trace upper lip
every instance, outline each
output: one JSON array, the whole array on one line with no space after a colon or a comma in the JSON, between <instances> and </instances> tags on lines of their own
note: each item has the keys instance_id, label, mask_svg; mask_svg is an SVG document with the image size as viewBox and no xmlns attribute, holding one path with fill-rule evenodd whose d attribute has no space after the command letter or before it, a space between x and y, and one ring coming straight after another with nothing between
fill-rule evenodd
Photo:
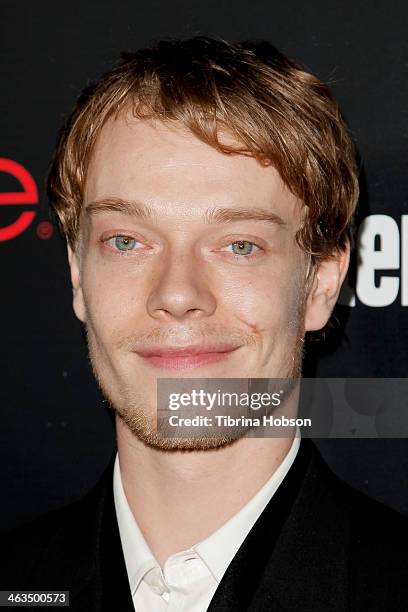
<instances>
[{"instance_id":1,"label":"upper lip","mask_svg":"<svg viewBox=\"0 0 408 612\"><path fill-rule=\"evenodd\" d=\"M144 357L160 356L161 357L187 357L201 354L229 352L238 348L240 348L236 345L226 344L212 344L210 345L191 345L182 347L180 346L154 346L137 349L134 352Z\"/></svg>"}]
</instances>

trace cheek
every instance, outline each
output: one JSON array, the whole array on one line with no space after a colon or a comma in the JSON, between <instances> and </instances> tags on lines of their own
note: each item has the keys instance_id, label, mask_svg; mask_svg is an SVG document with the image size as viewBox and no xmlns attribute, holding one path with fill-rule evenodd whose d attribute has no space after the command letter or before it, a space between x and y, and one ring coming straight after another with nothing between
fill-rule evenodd
<instances>
[{"instance_id":1,"label":"cheek","mask_svg":"<svg viewBox=\"0 0 408 612\"><path fill-rule=\"evenodd\" d=\"M141 303L141 296L145 294L141 286L135 286L135 281L131 282L118 273L113 274L108 268L100 267L86 270L83 279L83 291L84 301L87 313L87 321L92 327L99 340L103 342L111 339L115 341L118 334L125 328L134 326L140 315Z\"/></svg>"},{"instance_id":2,"label":"cheek","mask_svg":"<svg viewBox=\"0 0 408 612\"><path fill-rule=\"evenodd\" d=\"M236 283L230 278L223 291L223 301L227 309L236 317L250 327L256 333L264 332L277 334L282 333L286 335L292 331L296 333L298 328L300 307L302 295L300 279L292 269L291 273L280 274L276 273L249 276L243 280L242 278L236 280Z\"/></svg>"}]
</instances>

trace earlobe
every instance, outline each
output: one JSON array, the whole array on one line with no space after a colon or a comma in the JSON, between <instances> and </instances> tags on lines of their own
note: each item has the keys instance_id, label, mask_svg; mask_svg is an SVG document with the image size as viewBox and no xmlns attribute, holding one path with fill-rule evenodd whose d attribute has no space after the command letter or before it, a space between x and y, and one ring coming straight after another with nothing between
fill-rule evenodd
<instances>
[{"instance_id":1,"label":"earlobe","mask_svg":"<svg viewBox=\"0 0 408 612\"><path fill-rule=\"evenodd\" d=\"M67 246L69 266L70 266L71 281L73 294L73 309L77 317L80 321L85 322L86 318L86 311L84 303L81 279L81 275L79 258L77 253L73 251L69 244Z\"/></svg>"},{"instance_id":2,"label":"earlobe","mask_svg":"<svg viewBox=\"0 0 408 612\"><path fill-rule=\"evenodd\" d=\"M305 315L305 331L313 331L321 329L325 326L337 301L341 286L346 276L349 264L350 252L349 243L345 248L337 251L330 257L318 263L317 267L307 300Z\"/></svg>"}]
</instances>

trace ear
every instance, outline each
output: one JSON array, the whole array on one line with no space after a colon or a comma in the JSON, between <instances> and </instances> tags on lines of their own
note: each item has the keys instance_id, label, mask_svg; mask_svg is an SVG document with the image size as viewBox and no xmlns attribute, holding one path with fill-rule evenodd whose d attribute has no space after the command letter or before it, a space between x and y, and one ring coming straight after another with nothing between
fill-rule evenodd
<instances>
[{"instance_id":1,"label":"ear","mask_svg":"<svg viewBox=\"0 0 408 612\"><path fill-rule=\"evenodd\" d=\"M77 253L73 251L68 243L67 247L70 270L73 295L73 309L78 319L84 323L86 320L86 311L83 297L83 293L81 283L81 275L79 257Z\"/></svg>"},{"instance_id":2,"label":"ear","mask_svg":"<svg viewBox=\"0 0 408 612\"><path fill-rule=\"evenodd\" d=\"M305 322L305 331L310 331L322 329L326 324L336 303L343 282L347 273L350 257L350 246L348 242L344 249L338 250L330 257L318 263L306 303Z\"/></svg>"}]
</instances>

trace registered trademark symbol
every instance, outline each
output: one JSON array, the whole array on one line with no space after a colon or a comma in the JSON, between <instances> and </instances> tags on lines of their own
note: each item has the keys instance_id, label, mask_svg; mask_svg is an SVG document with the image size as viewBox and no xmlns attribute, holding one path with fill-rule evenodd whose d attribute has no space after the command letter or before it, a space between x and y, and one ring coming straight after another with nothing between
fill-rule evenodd
<instances>
[{"instance_id":1,"label":"registered trademark symbol","mask_svg":"<svg viewBox=\"0 0 408 612\"><path fill-rule=\"evenodd\" d=\"M54 229L51 223L47 221L43 221L38 224L36 229L37 235L40 239L46 240L50 239L53 234L54 230Z\"/></svg>"}]
</instances>

